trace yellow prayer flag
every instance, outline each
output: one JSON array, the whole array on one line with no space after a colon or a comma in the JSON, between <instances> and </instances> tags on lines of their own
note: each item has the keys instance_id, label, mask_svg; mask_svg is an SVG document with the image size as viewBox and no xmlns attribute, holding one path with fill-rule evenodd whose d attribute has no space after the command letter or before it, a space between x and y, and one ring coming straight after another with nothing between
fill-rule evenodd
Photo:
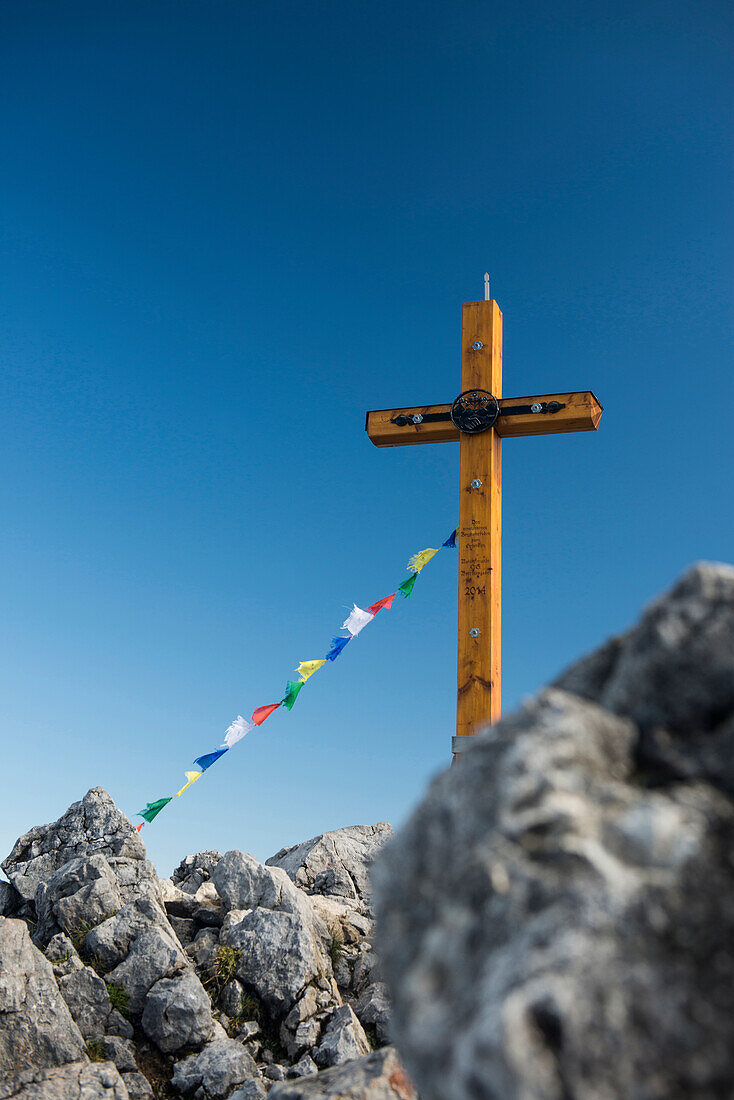
<instances>
[{"instance_id":1,"label":"yellow prayer flag","mask_svg":"<svg viewBox=\"0 0 734 1100\"><path fill-rule=\"evenodd\" d=\"M422 569L432 558L438 551L438 549L427 548L417 553L410 558L407 567L409 572L419 573Z\"/></svg>"},{"instance_id":2,"label":"yellow prayer flag","mask_svg":"<svg viewBox=\"0 0 734 1100\"><path fill-rule=\"evenodd\" d=\"M325 659L300 662L296 670L300 677L302 682L304 682L314 673L325 664Z\"/></svg>"},{"instance_id":3,"label":"yellow prayer flag","mask_svg":"<svg viewBox=\"0 0 734 1100\"><path fill-rule=\"evenodd\" d=\"M176 797L180 796L183 792L197 780L203 773L199 771L187 771L185 774L188 781L176 794Z\"/></svg>"}]
</instances>

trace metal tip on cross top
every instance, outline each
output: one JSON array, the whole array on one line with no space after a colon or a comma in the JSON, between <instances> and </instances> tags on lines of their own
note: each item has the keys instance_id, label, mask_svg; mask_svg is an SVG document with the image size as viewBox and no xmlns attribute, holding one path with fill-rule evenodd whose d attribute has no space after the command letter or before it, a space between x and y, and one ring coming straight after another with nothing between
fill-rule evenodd
<instances>
[{"instance_id":1,"label":"metal tip on cross top","mask_svg":"<svg viewBox=\"0 0 734 1100\"><path fill-rule=\"evenodd\" d=\"M459 442L459 573L456 737L452 743L455 755L465 739L499 718L501 690L501 484L502 440L515 437L596 431L604 409L591 391L575 391L508 398L502 398L502 314L497 303L489 297L489 273L484 273L485 300L464 303L462 310L460 394L445 404L368 411L365 428L374 446L387 447L446 442Z\"/></svg>"}]
</instances>

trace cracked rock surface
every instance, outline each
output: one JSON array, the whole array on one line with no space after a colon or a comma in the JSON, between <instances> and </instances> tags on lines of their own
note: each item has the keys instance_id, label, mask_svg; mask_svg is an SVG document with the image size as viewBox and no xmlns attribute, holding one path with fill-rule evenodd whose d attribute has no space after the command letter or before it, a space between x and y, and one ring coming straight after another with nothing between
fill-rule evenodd
<instances>
[{"instance_id":1,"label":"cracked rock surface","mask_svg":"<svg viewBox=\"0 0 734 1100\"><path fill-rule=\"evenodd\" d=\"M717 1100L733 1095L734 1057L734 568L706 563L694 568L646 611L637 625L567 670L551 687L477 738L459 762L435 781L411 819L378 861L374 873L381 966L393 1007L392 1033L423 1100Z\"/></svg>"}]
</instances>

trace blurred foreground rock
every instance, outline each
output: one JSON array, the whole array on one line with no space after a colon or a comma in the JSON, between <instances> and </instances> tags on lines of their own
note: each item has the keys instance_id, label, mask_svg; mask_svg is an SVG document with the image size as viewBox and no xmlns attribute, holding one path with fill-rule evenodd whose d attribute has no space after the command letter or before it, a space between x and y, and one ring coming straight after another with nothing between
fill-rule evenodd
<instances>
[{"instance_id":1,"label":"blurred foreground rock","mask_svg":"<svg viewBox=\"0 0 734 1100\"><path fill-rule=\"evenodd\" d=\"M458 763L433 783L419 809L377 863L374 876L379 924L378 948L393 1004L395 1040L424 1100L722 1100L734 1091L734 568L705 564L695 568L645 612L639 624L566 671L552 687L476 739Z\"/></svg>"}]
</instances>

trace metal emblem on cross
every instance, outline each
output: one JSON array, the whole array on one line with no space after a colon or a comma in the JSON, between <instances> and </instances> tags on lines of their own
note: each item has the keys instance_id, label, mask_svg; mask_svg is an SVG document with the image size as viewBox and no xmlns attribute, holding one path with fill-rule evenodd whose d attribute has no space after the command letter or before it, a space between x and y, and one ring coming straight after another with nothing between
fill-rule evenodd
<instances>
[{"instance_id":1,"label":"metal emblem on cross","mask_svg":"<svg viewBox=\"0 0 734 1100\"><path fill-rule=\"evenodd\" d=\"M460 442L460 490L458 534L459 570L457 693L457 723L452 745L455 755L482 724L496 722L500 715L501 687L501 518L502 496L501 467L503 438L597 430L604 409L591 391L502 399L502 314L495 300L489 299L489 276L485 273L485 300L463 304L461 358L461 393L451 404L367 412L366 430L374 446L385 447L456 441Z\"/></svg>"}]
</instances>

